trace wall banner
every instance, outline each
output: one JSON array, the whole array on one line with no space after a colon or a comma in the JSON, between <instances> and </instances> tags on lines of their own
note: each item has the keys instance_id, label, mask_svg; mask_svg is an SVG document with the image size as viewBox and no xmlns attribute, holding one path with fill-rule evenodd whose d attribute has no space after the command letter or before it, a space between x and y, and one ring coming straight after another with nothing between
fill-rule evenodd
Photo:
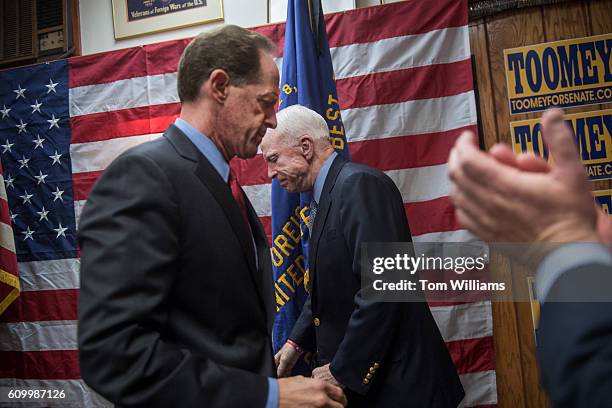
<instances>
[{"instance_id":1,"label":"wall banner","mask_svg":"<svg viewBox=\"0 0 612 408\"><path fill-rule=\"evenodd\" d=\"M596 36L538 44L504 50L504 56L507 87L511 114L518 114L544 110L551 107L563 108L612 102L612 77L611 66L612 44L612 33Z\"/></svg>"},{"instance_id":2,"label":"wall banner","mask_svg":"<svg viewBox=\"0 0 612 408\"><path fill-rule=\"evenodd\" d=\"M603 210L608 216L612 216L612 189L608 189L606 190L601 190L593 191L593 194L595 201Z\"/></svg>"},{"instance_id":3,"label":"wall banner","mask_svg":"<svg viewBox=\"0 0 612 408\"><path fill-rule=\"evenodd\" d=\"M569 115L565 115L566 122L573 131L582 161L585 166L590 180L600 180L612 178L612 109L607 110L584 112ZM549 160L548 150L542 140L540 119L510 122L512 146L515 153L532 152Z\"/></svg>"}]
</instances>

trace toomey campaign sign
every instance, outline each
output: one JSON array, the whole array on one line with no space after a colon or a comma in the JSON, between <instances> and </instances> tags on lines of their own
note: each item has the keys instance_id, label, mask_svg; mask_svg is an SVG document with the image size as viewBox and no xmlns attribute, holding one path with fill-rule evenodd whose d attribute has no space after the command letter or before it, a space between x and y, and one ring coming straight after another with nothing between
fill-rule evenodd
<instances>
[{"instance_id":1,"label":"toomey campaign sign","mask_svg":"<svg viewBox=\"0 0 612 408\"><path fill-rule=\"evenodd\" d=\"M590 180L612 179L612 109L598 111L582 112L565 116L566 123L570 126L574 133L582 161L586 168ZM547 159L549 158L548 151L542 140L540 119L510 122L512 146L515 153L526 152L533 152Z\"/></svg>"},{"instance_id":2,"label":"toomey campaign sign","mask_svg":"<svg viewBox=\"0 0 612 408\"><path fill-rule=\"evenodd\" d=\"M601 190L593 191L593 195L596 203L601 207L604 212L610 216L612 216L612 189L605 190Z\"/></svg>"},{"instance_id":3,"label":"toomey campaign sign","mask_svg":"<svg viewBox=\"0 0 612 408\"><path fill-rule=\"evenodd\" d=\"M504 50L505 67L511 115L544 110L550 107L570 107L612 102L612 75L611 71L612 33L602 35L540 44Z\"/></svg>"}]
</instances>

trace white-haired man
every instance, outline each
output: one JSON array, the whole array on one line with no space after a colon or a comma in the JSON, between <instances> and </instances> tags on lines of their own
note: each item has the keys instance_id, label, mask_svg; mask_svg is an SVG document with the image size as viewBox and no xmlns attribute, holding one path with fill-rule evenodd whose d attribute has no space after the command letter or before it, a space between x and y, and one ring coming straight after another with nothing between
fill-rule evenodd
<instances>
[{"instance_id":1,"label":"white-haired man","mask_svg":"<svg viewBox=\"0 0 612 408\"><path fill-rule=\"evenodd\" d=\"M276 130L269 129L260 146L268 166L268 174L290 192L313 191L311 234L309 246L310 295L288 341L275 356L279 377L287 376L301 353L305 351L317 351L317 366L312 375L343 387L350 407L456 407L464 396L464 392L443 340L426 303L404 303L374 302L365 296L361 286L361 243L410 241L411 237L400 193L391 179L379 170L347 161L337 154L330 143L327 125L322 117L308 108L295 105L280 111L277 116L278 124Z\"/></svg>"}]
</instances>

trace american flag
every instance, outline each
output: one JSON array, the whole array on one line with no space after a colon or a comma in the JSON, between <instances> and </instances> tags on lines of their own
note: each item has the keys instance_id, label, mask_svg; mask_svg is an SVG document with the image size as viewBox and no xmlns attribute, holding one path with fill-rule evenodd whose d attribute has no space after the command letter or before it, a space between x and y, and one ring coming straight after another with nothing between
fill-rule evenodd
<instances>
[{"instance_id":1,"label":"american flag","mask_svg":"<svg viewBox=\"0 0 612 408\"><path fill-rule=\"evenodd\" d=\"M0 386L24 386L62 389L75 396L75 406L101 406L105 401L87 389L79 375L76 333L76 310L79 282L79 263L74 231L89 190L104 168L120 153L133 146L160 136L181 110L176 92L176 65L189 38L71 59L0 73L0 106L9 113L0 120L0 146L9 202L12 214L22 293L0 318ZM386 172L397 183L402 195L415 242L463 242L476 240L458 225L448 198L447 158L454 141L464 129L478 130L470 55L466 0L431 2L402 2L328 15L326 21L338 92L352 160L374 166ZM490 300L467 303L430 303L431 309L456 365L467 394L462 406L488 407L497 405L495 365ZM255 159L231 163L270 235L270 181L260 154ZM285 24L274 24L253 29L271 38L282 53ZM277 65L282 67L282 54Z\"/></svg>"}]
</instances>

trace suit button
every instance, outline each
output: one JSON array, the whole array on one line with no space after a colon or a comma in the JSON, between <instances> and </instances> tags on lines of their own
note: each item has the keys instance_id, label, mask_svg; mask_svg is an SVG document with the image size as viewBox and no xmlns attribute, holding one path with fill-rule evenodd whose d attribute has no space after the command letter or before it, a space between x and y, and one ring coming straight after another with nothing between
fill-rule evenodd
<instances>
[{"instance_id":1,"label":"suit button","mask_svg":"<svg viewBox=\"0 0 612 408\"><path fill-rule=\"evenodd\" d=\"M370 367L369 372L369 373L373 373L371 374L375 373L376 369L374 367Z\"/></svg>"},{"instance_id":2,"label":"suit button","mask_svg":"<svg viewBox=\"0 0 612 408\"><path fill-rule=\"evenodd\" d=\"M366 379L369 380L372 378L372 374L370 373L369 372L366 376Z\"/></svg>"},{"instance_id":3,"label":"suit button","mask_svg":"<svg viewBox=\"0 0 612 408\"><path fill-rule=\"evenodd\" d=\"M369 383L369 379L368 378L364 378L362 382L363 382L363 384L367 385Z\"/></svg>"},{"instance_id":4,"label":"suit button","mask_svg":"<svg viewBox=\"0 0 612 408\"><path fill-rule=\"evenodd\" d=\"M378 363L374 363L373 366L374 369L378 369L380 366L380 364Z\"/></svg>"},{"instance_id":5,"label":"suit button","mask_svg":"<svg viewBox=\"0 0 612 408\"><path fill-rule=\"evenodd\" d=\"M315 317L313 320L314 325L317 327L321 326L320 325L320 321L319 318Z\"/></svg>"}]
</instances>

